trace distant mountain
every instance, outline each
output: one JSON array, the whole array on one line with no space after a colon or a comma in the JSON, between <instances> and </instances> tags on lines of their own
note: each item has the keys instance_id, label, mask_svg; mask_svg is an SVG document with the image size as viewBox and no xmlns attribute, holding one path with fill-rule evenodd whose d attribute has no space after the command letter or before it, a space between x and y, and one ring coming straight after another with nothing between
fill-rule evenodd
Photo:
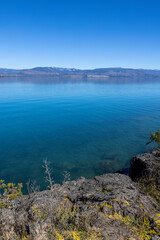
<instances>
[{"instance_id":1,"label":"distant mountain","mask_svg":"<svg viewBox=\"0 0 160 240\"><path fill-rule=\"evenodd\" d=\"M68 78L89 79L94 79L99 78L103 79L119 77L128 78L155 78L160 79L160 70L150 70L142 69L112 68L102 68L83 70L72 68L68 68L48 67L34 67L36 68L28 69L14 69L0 68L0 76L3 77L16 76L14 77L27 76L50 76L56 78L63 78L67 77Z\"/></svg>"},{"instance_id":2,"label":"distant mountain","mask_svg":"<svg viewBox=\"0 0 160 240\"><path fill-rule=\"evenodd\" d=\"M5 73L12 72L17 72L21 70L14 69L0 68L0 73L7 72Z\"/></svg>"}]
</instances>

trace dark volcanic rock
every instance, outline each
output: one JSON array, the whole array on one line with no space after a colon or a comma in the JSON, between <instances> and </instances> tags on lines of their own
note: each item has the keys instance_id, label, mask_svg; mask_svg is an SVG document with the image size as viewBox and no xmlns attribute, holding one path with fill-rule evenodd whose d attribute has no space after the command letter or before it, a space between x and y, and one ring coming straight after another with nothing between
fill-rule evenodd
<instances>
[{"instance_id":1,"label":"dark volcanic rock","mask_svg":"<svg viewBox=\"0 0 160 240\"><path fill-rule=\"evenodd\" d=\"M135 156L136 157L133 157L130 163L130 177L134 180L136 180L143 177L150 177L155 176L155 175L160 168L160 154L158 151L154 151L150 153L147 153Z\"/></svg>"},{"instance_id":2,"label":"dark volcanic rock","mask_svg":"<svg viewBox=\"0 0 160 240\"><path fill-rule=\"evenodd\" d=\"M59 185L54 185L53 191L45 191L25 196L16 200L12 201L8 209L4 208L0 210L0 239L27 239L23 237L28 237L28 239L42 240L49 239L69 239L78 240L82 239L89 240L99 239L110 240L124 240L129 239L135 240L150 239L141 237L142 233L140 229L136 226L135 222L141 219L151 219L153 227L158 231L155 224L158 219L159 207L152 198L147 196L142 192L137 183L133 182L129 177L121 174L107 174L88 180L84 178L80 178L74 181L68 182L61 186ZM139 224L144 224L143 220ZM150 234L153 236L156 234Z\"/></svg>"}]
</instances>

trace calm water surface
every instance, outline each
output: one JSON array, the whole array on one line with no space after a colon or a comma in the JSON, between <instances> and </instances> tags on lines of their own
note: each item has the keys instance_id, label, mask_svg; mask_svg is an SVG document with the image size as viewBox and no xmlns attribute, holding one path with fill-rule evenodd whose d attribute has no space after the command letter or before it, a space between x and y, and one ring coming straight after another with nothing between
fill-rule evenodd
<instances>
[{"instance_id":1,"label":"calm water surface","mask_svg":"<svg viewBox=\"0 0 160 240\"><path fill-rule=\"evenodd\" d=\"M109 172L113 172L128 165L132 156L149 150L150 146L146 146L151 131L157 130L160 126L160 83L138 83L126 84L92 83L82 82L78 83L62 82L56 83L48 81L29 81L21 79L10 79L6 79L0 80L0 179L6 179L7 181L27 183L28 179L36 180L41 189L45 187L43 160L46 159L50 162L53 170L53 175L55 182L60 183L63 179L63 171L69 171L71 175L71 180L77 178L83 175L88 178L101 174Z\"/></svg>"}]
</instances>

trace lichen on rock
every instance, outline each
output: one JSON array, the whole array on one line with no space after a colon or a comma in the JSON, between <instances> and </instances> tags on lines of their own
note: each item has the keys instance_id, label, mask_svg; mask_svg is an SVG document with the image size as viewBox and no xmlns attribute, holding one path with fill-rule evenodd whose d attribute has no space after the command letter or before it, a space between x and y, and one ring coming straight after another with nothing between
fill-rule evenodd
<instances>
[{"instance_id":1,"label":"lichen on rock","mask_svg":"<svg viewBox=\"0 0 160 240\"><path fill-rule=\"evenodd\" d=\"M88 180L82 177L76 180L66 182L62 185L55 184L52 190L34 193L11 200L8 208L4 207L0 209L0 239L7 240L11 239L20 240L24 239L46 240L50 239L57 240L116 240L139 240L160 239L160 207L158 202L153 198L145 193L139 184L135 182L128 176L116 173L114 174L105 174L101 176L97 176Z\"/></svg>"}]
</instances>

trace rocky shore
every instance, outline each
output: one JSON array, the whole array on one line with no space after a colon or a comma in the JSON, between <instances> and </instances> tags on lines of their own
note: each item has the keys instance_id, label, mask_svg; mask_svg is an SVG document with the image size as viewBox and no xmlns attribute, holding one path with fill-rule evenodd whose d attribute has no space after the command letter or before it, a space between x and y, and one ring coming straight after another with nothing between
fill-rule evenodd
<instances>
[{"instance_id":1,"label":"rocky shore","mask_svg":"<svg viewBox=\"0 0 160 240\"><path fill-rule=\"evenodd\" d=\"M82 177L74 181L66 182L63 186L55 184L52 191L51 190L40 192L30 194L11 201L7 208L1 206L0 213L0 240L14 240L25 239L46 240L50 239L55 240L103 240L156 240L160 239L160 206L159 201L152 196L150 196L144 187L143 182L148 181L148 188L153 188L149 184L157 184L160 166L160 157L158 152L153 152L140 155L132 158L130 165L130 176L118 173L112 174L105 174L89 180ZM160 192L157 188L157 194Z\"/></svg>"}]
</instances>

